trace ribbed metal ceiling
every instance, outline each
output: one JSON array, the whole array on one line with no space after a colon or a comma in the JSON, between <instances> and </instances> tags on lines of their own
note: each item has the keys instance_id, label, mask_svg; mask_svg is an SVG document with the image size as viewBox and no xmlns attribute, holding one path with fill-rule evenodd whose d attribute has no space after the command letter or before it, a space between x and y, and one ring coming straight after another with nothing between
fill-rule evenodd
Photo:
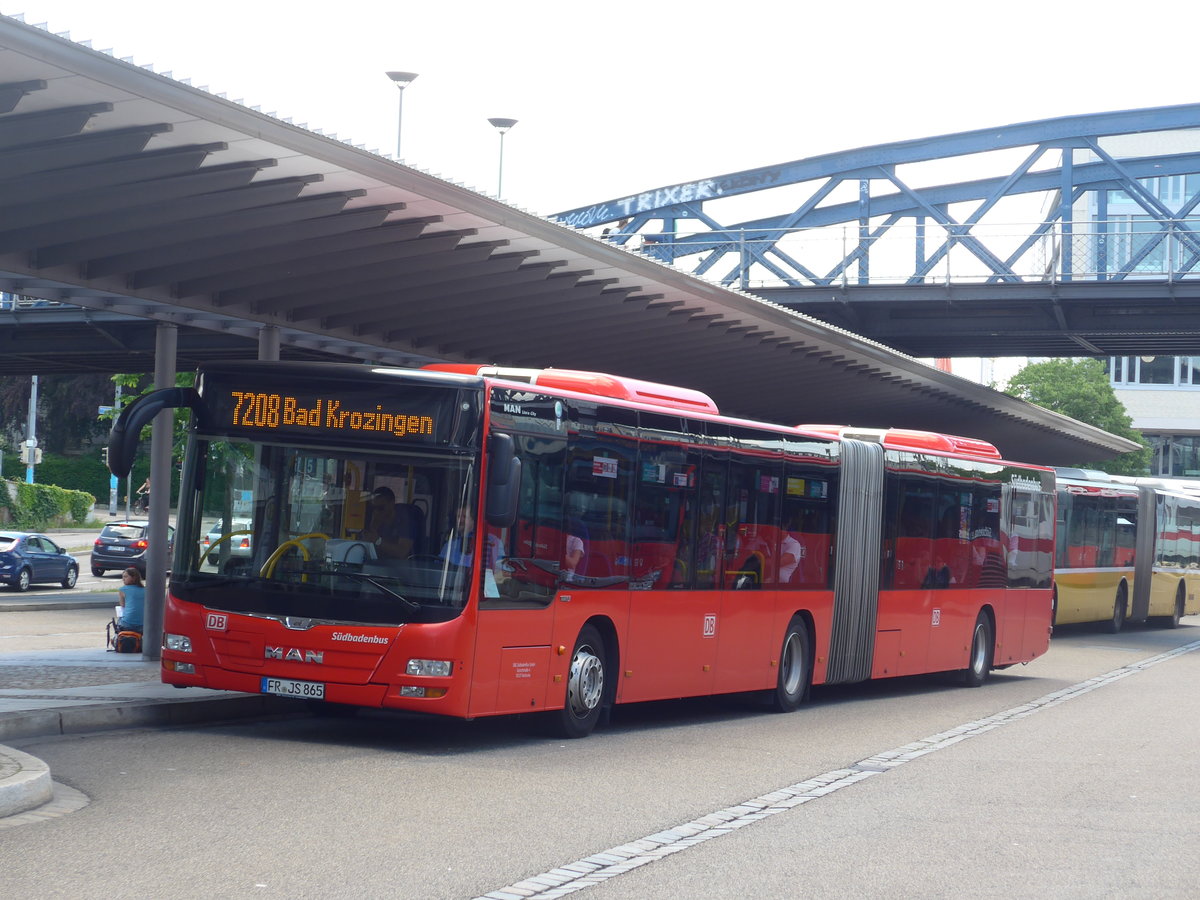
<instances>
[{"instance_id":1,"label":"ribbed metal ceiling","mask_svg":"<svg viewBox=\"0 0 1200 900\"><path fill-rule=\"evenodd\" d=\"M242 343L209 341L210 353L255 355L254 336L265 327L276 328L286 356L337 357L408 366L441 359L602 370L704 390L729 414L789 423L822 422L937 430L991 439L1009 456L1048 464L1100 459L1131 447L1128 442L936 370L877 344L754 297L717 286L424 172L250 109L7 18L0 17L0 290L69 303L87 310L176 324L183 331L181 361L206 355L199 333L240 337ZM0 318L0 372L12 374L84 365L91 349L107 368L127 336L97 317L80 316L56 349L32 338L52 309ZM145 358L130 345L126 362Z\"/></svg>"}]
</instances>

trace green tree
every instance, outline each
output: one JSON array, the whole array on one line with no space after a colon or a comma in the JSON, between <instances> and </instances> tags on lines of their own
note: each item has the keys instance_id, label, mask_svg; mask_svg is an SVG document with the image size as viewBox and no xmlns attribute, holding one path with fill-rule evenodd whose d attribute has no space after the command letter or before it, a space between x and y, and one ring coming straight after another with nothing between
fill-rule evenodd
<instances>
[{"instance_id":1,"label":"green tree","mask_svg":"<svg viewBox=\"0 0 1200 900\"><path fill-rule=\"evenodd\" d=\"M111 376L110 381L122 389L119 407L108 413L101 414L100 419L105 420L105 430L111 428L111 424L125 407L134 400L149 393L154 389L152 376L139 374L118 374ZM172 445L172 457L177 463L182 461L187 439L191 412L187 409L176 409L174 413L174 421ZM195 372L178 372L175 377L175 387L190 387L195 385ZM152 425L146 425L142 430L141 439L148 443L151 437Z\"/></svg>"},{"instance_id":2,"label":"green tree","mask_svg":"<svg viewBox=\"0 0 1200 900\"><path fill-rule=\"evenodd\" d=\"M113 404L113 387L107 376L96 374L81 375L44 375L39 378L37 434L39 445L45 452L72 455L82 453L102 437L108 427L96 420L98 406ZM0 376L0 426L9 437L18 442L24 437L27 423L31 381L29 376Z\"/></svg>"},{"instance_id":3,"label":"green tree","mask_svg":"<svg viewBox=\"0 0 1200 900\"><path fill-rule=\"evenodd\" d=\"M1132 420L1115 394L1102 363L1095 359L1052 359L1025 365L1009 382L1006 393L1114 434L1140 443L1144 449L1123 454L1113 459L1098 461L1090 460L1078 462L1074 465L1125 475L1144 475L1148 473L1151 450L1139 432L1132 427Z\"/></svg>"},{"instance_id":4,"label":"green tree","mask_svg":"<svg viewBox=\"0 0 1200 900\"><path fill-rule=\"evenodd\" d=\"M111 376L110 382L122 388L119 406L110 412L101 414L100 419L104 420L105 431L110 429L112 423L124 408L134 400L154 390L153 377L149 375L124 373ZM186 446L191 412L187 409L176 409L173 414L172 459L174 463L171 468L171 498L178 497L179 473ZM148 424L142 430L140 437L143 449L134 463L129 482L131 492L149 473L149 449L153 425ZM195 385L195 372L176 372L175 387L190 387Z\"/></svg>"}]
</instances>

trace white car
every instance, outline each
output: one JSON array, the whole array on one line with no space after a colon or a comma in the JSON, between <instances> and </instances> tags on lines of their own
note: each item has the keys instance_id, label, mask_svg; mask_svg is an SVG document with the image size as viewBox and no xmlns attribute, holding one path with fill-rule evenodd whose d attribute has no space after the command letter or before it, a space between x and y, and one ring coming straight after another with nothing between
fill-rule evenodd
<instances>
[{"instance_id":1,"label":"white car","mask_svg":"<svg viewBox=\"0 0 1200 900\"><path fill-rule=\"evenodd\" d=\"M252 544L250 531L252 524L250 519L233 518L232 522L233 528L228 533L224 528L222 518L216 521L201 541L200 550L202 556L212 550L212 555L250 557Z\"/></svg>"}]
</instances>

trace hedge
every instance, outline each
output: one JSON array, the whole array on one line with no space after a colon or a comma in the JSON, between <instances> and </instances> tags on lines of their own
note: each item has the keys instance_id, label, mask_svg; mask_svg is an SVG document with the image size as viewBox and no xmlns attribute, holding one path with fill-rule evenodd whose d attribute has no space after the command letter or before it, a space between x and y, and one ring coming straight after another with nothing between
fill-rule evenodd
<instances>
[{"instance_id":1,"label":"hedge","mask_svg":"<svg viewBox=\"0 0 1200 900\"><path fill-rule=\"evenodd\" d=\"M29 484L18 481L0 482L0 508L6 510L10 525L17 530L28 531L42 531L51 526L68 520L76 524L84 524L90 518L96 499L91 493L69 490L54 485L40 484Z\"/></svg>"},{"instance_id":2,"label":"hedge","mask_svg":"<svg viewBox=\"0 0 1200 900\"><path fill-rule=\"evenodd\" d=\"M95 451L83 456L64 456L46 453L42 462L36 465L34 474L37 483L56 486L69 490L86 492L106 503L110 494L110 474L99 452ZM5 479L16 481L24 481L26 467L16 454L4 453L2 473ZM148 453L136 458L130 478L134 490L143 483L149 474L150 464ZM119 486L121 507L125 504L124 494L128 486L123 478ZM174 470L173 478L177 486L178 473Z\"/></svg>"}]
</instances>

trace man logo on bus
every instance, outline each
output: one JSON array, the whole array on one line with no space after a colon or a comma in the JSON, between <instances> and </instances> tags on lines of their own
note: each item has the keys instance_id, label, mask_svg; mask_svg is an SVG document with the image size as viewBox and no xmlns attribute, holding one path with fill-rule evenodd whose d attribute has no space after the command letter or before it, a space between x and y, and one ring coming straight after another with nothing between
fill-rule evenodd
<instances>
[{"instance_id":1,"label":"man logo on bus","mask_svg":"<svg viewBox=\"0 0 1200 900\"><path fill-rule=\"evenodd\" d=\"M285 653L285 648L266 646L264 658L309 663L323 664L323 652L310 650L301 651L294 648L288 648Z\"/></svg>"},{"instance_id":2,"label":"man logo on bus","mask_svg":"<svg viewBox=\"0 0 1200 900\"><path fill-rule=\"evenodd\" d=\"M715 637L716 631L717 616L713 614L704 615L703 630L703 636L707 638Z\"/></svg>"}]
</instances>

